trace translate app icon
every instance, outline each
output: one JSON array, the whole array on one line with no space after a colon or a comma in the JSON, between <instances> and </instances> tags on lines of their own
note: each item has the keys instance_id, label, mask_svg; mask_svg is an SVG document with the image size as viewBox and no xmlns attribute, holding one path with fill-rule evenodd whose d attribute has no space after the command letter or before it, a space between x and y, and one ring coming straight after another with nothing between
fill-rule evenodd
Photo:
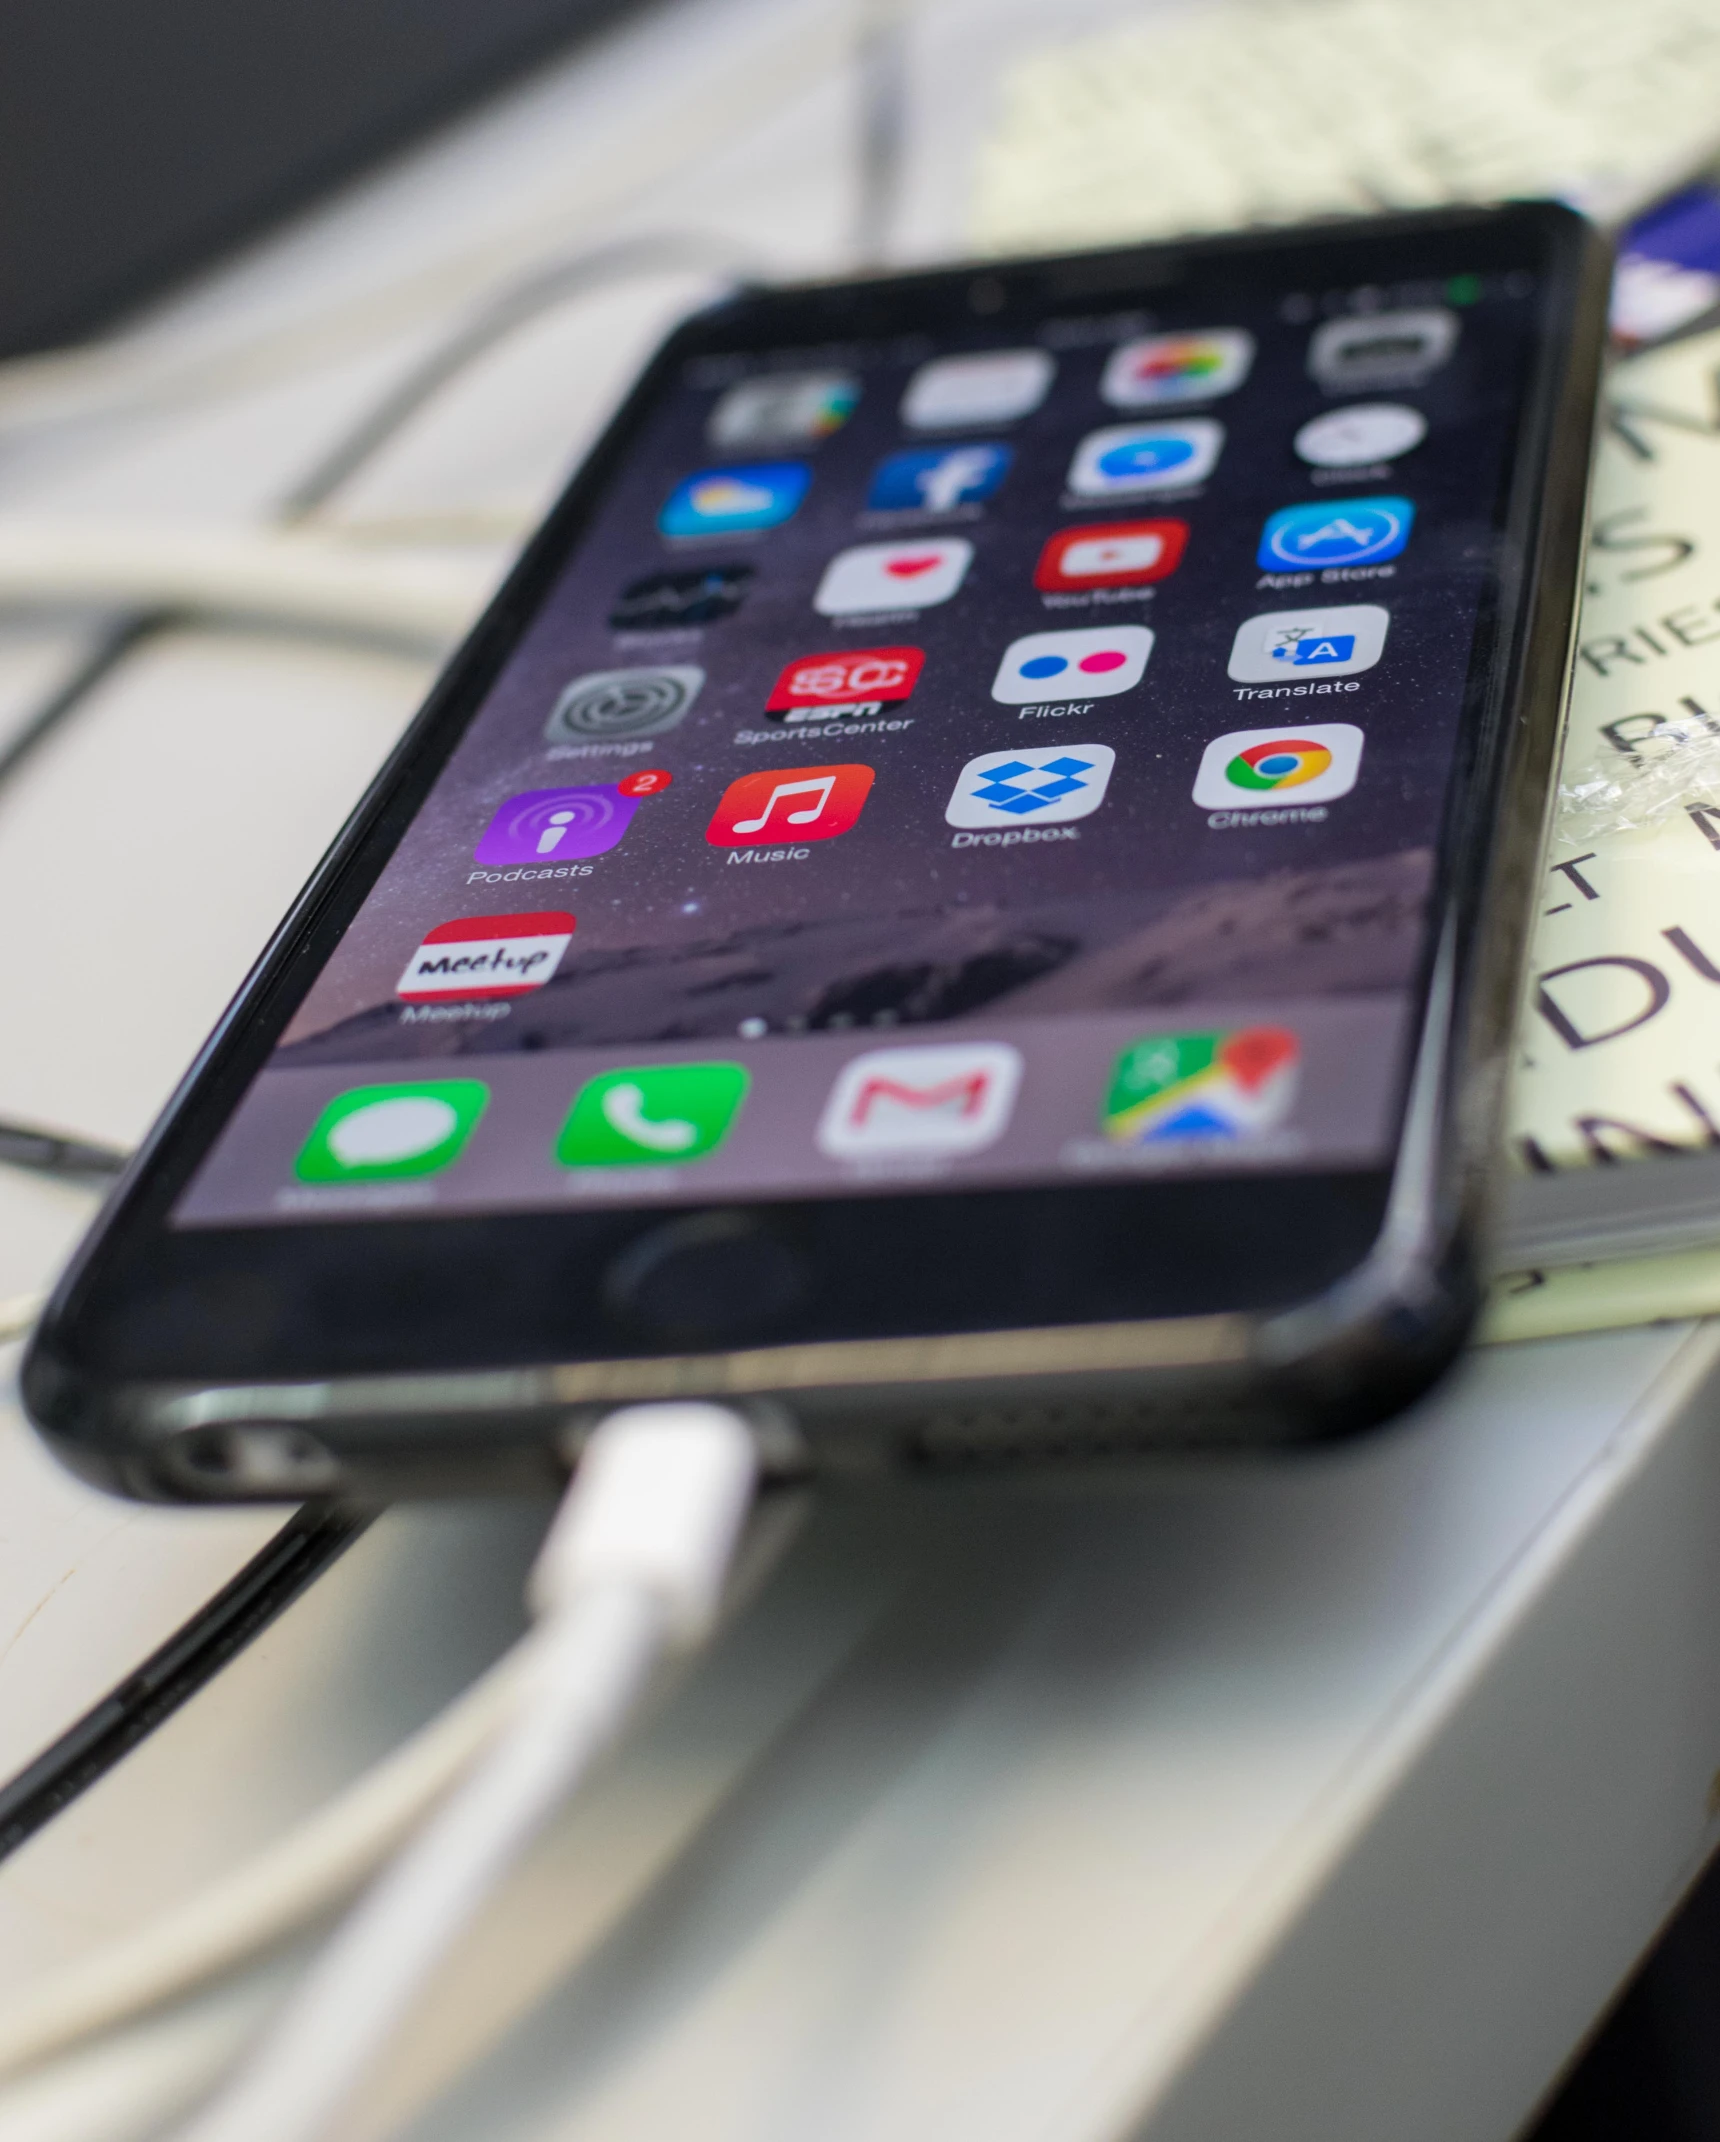
<instances>
[{"instance_id":1,"label":"translate app icon","mask_svg":"<svg viewBox=\"0 0 1720 2142\"><path fill-rule=\"evenodd\" d=\"M637 796L624 793L619 783L536 790L511 796L499 807L473 853L477 864L493 866L548 864L604 854L620 842L637 807Z\"/></svg>"},{"instance_id":2,"label":"translate app icon","mask_svg":"<svg viewBox=\"0 0 1720 2142\"><path fill-rule=\"evenodd\" d=\"M1415 505L1401 497L1383 496L1369 498L1318 502L1284 508L1270 516L1264 526L1256 562L1268 571L1302 570L1383 562L1399 555L1406 547L1415 517Z\"/></svg>"},{"instance_id":3,"label":"translate app icon","mask_svg":"<svg viewBox=\"0 0 1720 2142\"><path fill-rule=\"evenodd\" d=\"M779 525L795 515L809 488L811 469L803 462L764 462L703 471L686 478L672 493L659 514L658 528L665 536L681 538L760 531Z\"/></svg>"},{"instance_id":4,"label":"translate app icon","mask_svg":"<svg viewBox=\"0 0 1720 2142\"><path fill-rule=\"evenodd\" d=\"M1228 666L1229 678L1242 683L1268 683L1293 675L1339 676L1364 671L1378 663L1383 653L1390 621L1388 611L1377 605L1360 604L1308 610L1265 613L1245 621L1236 633Z\"/></svg>"},{"instance_id":5,"label":"translate app icon","mask_svg":"<svg viewBox=\"0 0 1720 2142\"><path fill-rule=\"evenodd\" d=\"M664 1165L700 1160L725 1140L750 1086L746 1067L734 1062L662 1064L619 1069L593 1077L580 1088L557 1140L556 1157L563 1166Z\"/></svg>"},{"instance_id":6,"label":"translate app icon","mask_svg":"<svg viewBox=\"0 0 1720 2142\"><path fill-rule=\"evenodd\" d=\"M993 444L966 444L937 448L909 449L891 454L875 469L866 502L871 510L947 513L963 505L976 504L992 496L1000 486L1014 458L1011 447Z\"/></svg>"},{"instance_id":7,"label":"translate app icon","mask_svg":"<svg viewBox=\"0 0 1720 2142\"><path fill-rule=\"evenodd\" d=\"M298 1180L313 1183L392 1180L424 1176L450 1165L464 1148L487 1104L490 1090L479 1080L456 1079L362 1086L338 1094L324 1107L293 1164Z\"/></svg>"}]
</instances>

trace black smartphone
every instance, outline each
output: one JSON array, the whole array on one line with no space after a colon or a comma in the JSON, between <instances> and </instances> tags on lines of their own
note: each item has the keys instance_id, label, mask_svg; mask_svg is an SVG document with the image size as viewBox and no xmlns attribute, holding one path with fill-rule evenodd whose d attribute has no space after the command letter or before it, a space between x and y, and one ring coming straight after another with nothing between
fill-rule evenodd
<instances>
[{"instance_id":1,"label":"black smartphone","mask_svg":"<svg viewBox=\"0 0 1720 2142\"><path fill-rule=\"evenodd\" d=\"M245 985L53 1299L23 1371L30 1413L80 1472L140 1495L382 1494L535 1472L570 1421L624 1399L704 1392L792 1409L815 1460L865 1462L1170 1439L1286 1441L1365 1426L1421 1390L1459 1347L1477 1298L1477 1245L1573 620L1607 275L1602 246L1575 214L1538 203L739 294L674 333L537 536Z\"/></svg>"}]
</instances>

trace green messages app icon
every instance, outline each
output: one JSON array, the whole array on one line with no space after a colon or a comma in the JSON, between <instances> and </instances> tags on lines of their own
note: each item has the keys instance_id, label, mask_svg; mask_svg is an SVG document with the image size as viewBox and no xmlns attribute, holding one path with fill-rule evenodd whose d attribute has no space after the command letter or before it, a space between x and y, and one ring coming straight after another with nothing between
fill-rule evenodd
<instances>
[{"instance_id":1,"label":"green messages app icon","mask_svg":"<svg viewBox=\"0 0 1720 2142\"><path fill-rule=\"evenodd\" d=\"M296 1160L294 1172L301 1181L316 1183L399 1179L427 1175L448 1166L462 1150L488 1103L488 1087L478 1080L460 1079L362 1086L339 1094L324 1107Z\"/></svg>"},{"instance_id":2,"label":"green messages app icon","mask_svg":"<svg viewBox=\"0 0 1720 2142\"><path fill-rule=\"evenodd\" d=\"M738 1063L712 1062L624 1068L592 1078L579 1091L557 1141L556 1156L566 1166L670 1164L700 1159L722 1143L748 1091L749 1073Z\"/></svg>"}]
</instances>

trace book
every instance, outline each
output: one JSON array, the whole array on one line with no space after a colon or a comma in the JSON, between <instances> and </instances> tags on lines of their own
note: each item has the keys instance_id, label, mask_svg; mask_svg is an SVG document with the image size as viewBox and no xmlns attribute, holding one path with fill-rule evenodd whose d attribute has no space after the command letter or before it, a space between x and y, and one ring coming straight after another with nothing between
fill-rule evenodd
<instances>
[{"instance_id":1,"label":"book","mask_svg":"<svg viewBox=\"0 0 1720 2142\"><path fill-rule=\"evenodd\" d=\"M1585 587L1556 808L1520 1029L1507 1147L1504 1263L1543 1266L1720 1244L1720 329L1657 346L1613 369L1601 415Z\"/></svg>"}]
</instances>

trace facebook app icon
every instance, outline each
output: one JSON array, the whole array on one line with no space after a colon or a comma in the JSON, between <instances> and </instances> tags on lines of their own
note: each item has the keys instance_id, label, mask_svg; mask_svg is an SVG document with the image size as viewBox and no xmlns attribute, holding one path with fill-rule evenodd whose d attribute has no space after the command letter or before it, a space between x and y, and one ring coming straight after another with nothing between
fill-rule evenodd
<instances>
[{"instance_id":1,"label":"facebook app icon","mask_svg":"<svg viewBox=\"0 0 1720 2142\"><path fill-rule=\"evenodd\" d=\"M903 450L890 455L875 469L867 499L869 509L942 513L987 499L999 488L1013 460L1013 449L1000 444L960 444L951 446Z\"/></svg>"}]
</instances>

